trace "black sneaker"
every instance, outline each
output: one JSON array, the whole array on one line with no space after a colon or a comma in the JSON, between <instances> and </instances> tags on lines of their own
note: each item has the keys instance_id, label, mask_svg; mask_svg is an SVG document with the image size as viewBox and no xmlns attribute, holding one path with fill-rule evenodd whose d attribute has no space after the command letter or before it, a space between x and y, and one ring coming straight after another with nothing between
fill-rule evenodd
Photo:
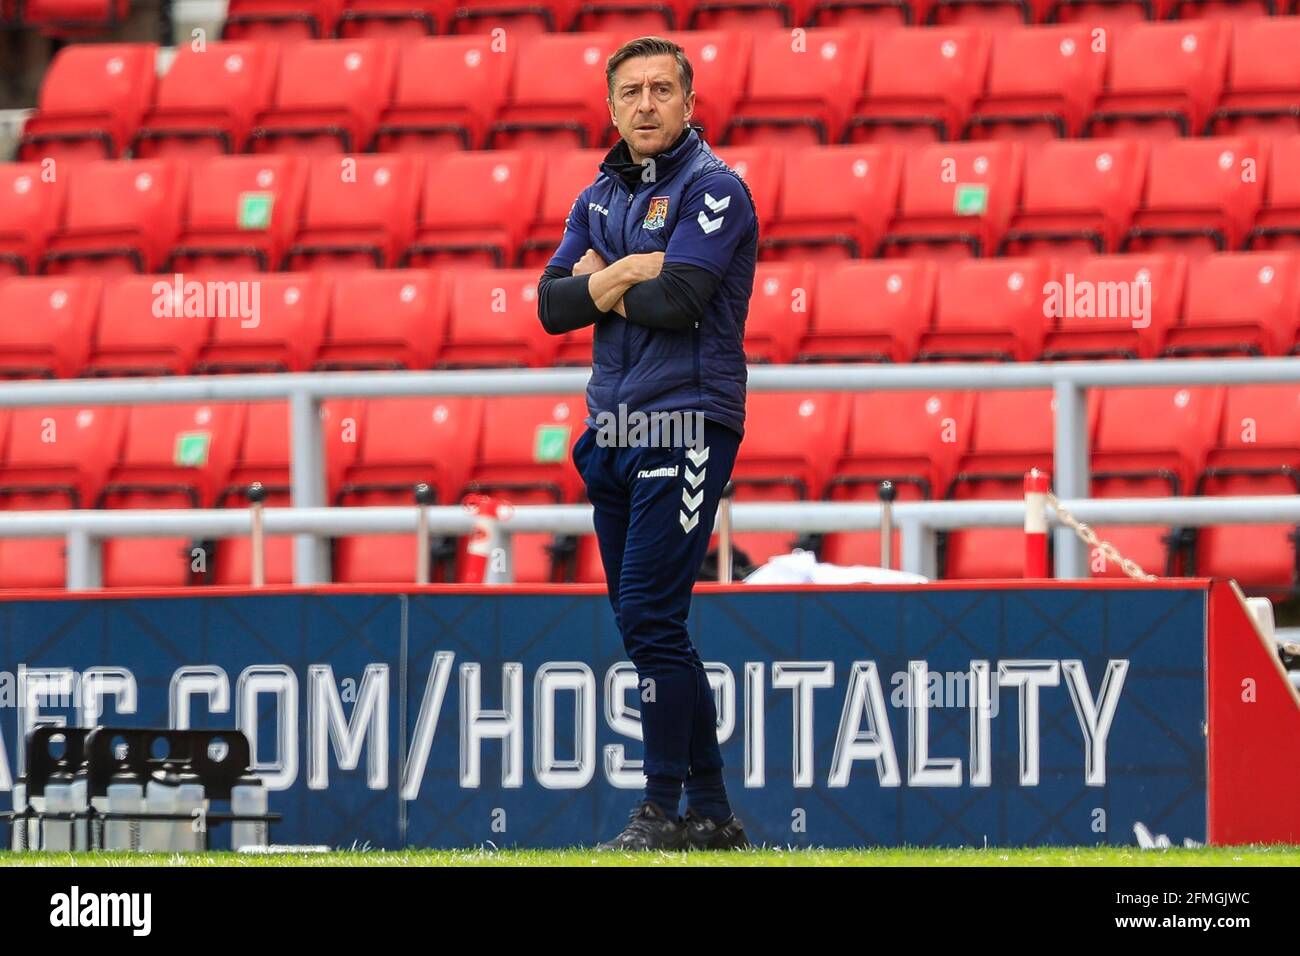
<instances>
[{"instance_id":1,"label":"black sneaker","mask_svg":"<svg viewBox=\"0 0 1300 956\"><path fill-rule=\"evenodd\" d=\"M597 845L596 850L653 850L676 851L687 849L686 829L679 818L670 818L655 804L649 801L643 801L629 814L629 821L623 831L611 840Z\"/></svg>"},{"instance_id":2,"label":"black sneaker","mask_svg":"<svg viewBox=\"0 0 1300 956\"><path fill-rule=\"evenodd\" d=\"M697 814L688 808L684 823L690 850L719 850L748 848L750 845L741 822L734 814L721 824Z\"/></svg>"}]
</instances>

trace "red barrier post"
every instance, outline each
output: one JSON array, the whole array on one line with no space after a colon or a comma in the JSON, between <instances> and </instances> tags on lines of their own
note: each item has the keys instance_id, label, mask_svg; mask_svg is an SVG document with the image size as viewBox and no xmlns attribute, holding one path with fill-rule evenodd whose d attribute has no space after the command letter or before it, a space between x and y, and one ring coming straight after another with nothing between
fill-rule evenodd
<instances>
[{"instance_id":1,"label":"red barrier post","mask_svg":"<svg viewBox=\"0 0 1300 956\"><path fill-rule=\"evenodd\" d=\"M1024 523L1025 545L1024 578L1046 578L1048 574L1048 526L1046 510L1047 496L1050 485L1050 479L1047 473L1034 468L1027 472L1024 477L1025 515Z\"/></svg>"}]
</instances>

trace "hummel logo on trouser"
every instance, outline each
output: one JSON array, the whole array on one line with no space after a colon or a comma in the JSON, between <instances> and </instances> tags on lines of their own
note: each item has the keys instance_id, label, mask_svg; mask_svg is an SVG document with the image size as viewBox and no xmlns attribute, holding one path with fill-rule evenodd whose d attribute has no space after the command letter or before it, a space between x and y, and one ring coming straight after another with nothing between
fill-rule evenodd
<instances>
[{"instance_id":1,"label":"hummel logo on trouser","mask_svg":"<svg viewBox=\"0 0 1300 956\"><path fill-rule=\"evenodd\" d=\"M703 441L695 448L599 447L595 440L596 432L589 428L574 445L573 458L594 509L594 522L612 606L628 657L637 668L639 681L653 680L654 700L640 702L646 773L685 778L688 772L721 768L722 760L716 737L716 710L701 660L686 629L694 582L708 549L721 493L730 477L741 438L735 431L706 420Z\"/></svg>"}]
</instances>

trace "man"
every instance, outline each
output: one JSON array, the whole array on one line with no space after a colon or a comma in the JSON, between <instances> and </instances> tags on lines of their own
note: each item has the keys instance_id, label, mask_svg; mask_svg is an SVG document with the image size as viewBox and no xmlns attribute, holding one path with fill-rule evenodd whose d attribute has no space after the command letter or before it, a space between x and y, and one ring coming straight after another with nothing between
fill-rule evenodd
<instances>
[{"instance_id":1,"label":"man","mask_svg":"<svg viewBox=\"0 0 1300 956\"><path fill-rule=\"evenodd\" d=\"M644 37L625 44L607 60L608 106L622 141L607 154L596 181L579 195L566 222L565 233L538 286L539 319L551 335L594 324L593 372L587 389L588 427L573 449L573 460L587 487L612 607L627 653L638 671L647 786L625 829L602 849L738 848L748 845L743 826L731 811L723 781L713 694L687 629L693 583L706 554L721 493L728 481L743 433L747 372L742 342L755 268L758 224L749 190L688 125L695 103L692 68L680 47L664 38ZM664 414L700 424L691 441L663 442L663 428L637 438L635 429L613 442L598 422L621 421ZM687 806L685 821L677 815L684 788Z\"/></svg>"}]
</instances>

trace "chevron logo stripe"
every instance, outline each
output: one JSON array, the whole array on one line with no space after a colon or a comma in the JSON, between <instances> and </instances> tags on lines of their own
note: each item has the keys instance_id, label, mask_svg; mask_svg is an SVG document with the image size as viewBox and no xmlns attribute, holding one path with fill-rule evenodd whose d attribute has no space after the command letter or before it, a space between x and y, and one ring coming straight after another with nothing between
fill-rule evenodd
<instances>
[{"instance_id":1,"label":"chevron logo stripe","mask_svg":"<svg viewBox=\"0 0 1300 956\"><path fill-rule=\"evenodd\" d=\"M686 454L692 464L698 467L708 461L709 455L709 449L706 445L702 450L698 452L693 449L687 448Z\"/></svg>"},{"instance_id":2,"label":"chevron logo stripe","mask_svg":"<svg viewBox=\"0 0 1300 956\"><path fill-rule=\"evenodd\" d=\"M698 473L694 473L688 468L683 468L684 476L692 488L698 488L701 483L705 478L706 470L702 468Z\"/></svg>"},{"instance_id":3,"label":"chevron logo stripe","mask_svg":"<svg viewBox=\"0 0 1300 956\"><path fill-rule=\"evenodd\" d=\"M717 219L710 220L704 211L700 211L697 217L697 221L703 232L707 235L716 231L723 225L724 217L719 216Z\"/></svg>"},{"instance_id":4,"label":"chevron logo stripe","mask_svg":"<svg viewBox=\"0 0 1300 956\"><path fill-rule=\"evenodd\" d=\"M695 528L698 523L699 517L698 513L692 515L688 518L685 512L679 512L679 520L684 532L688 534Z\"/></svg>"},{"instance_id":5,"label":"chevron logo stripe","mask_svg":"<svg viewBox=\"0 0 1300 956\"><path fill-rule=\"evenodd\" d=\"M710 211L716 214L728 209L731 197L726 195L720 200L715 200L710 194L706 192L704 200Z\"/></svg>"},{"instance_id":6,"label":"chevron logo stripe","mask_svg":"<svg viewBox=\"0 0 1300 956\"><path fill-rule=\"evenodd\" d=\"M694 511L698 509L703 499L703 490L697 491L693 497L688 494L687 490L683 487L682 492L683 503L689 511Z\"/></svg>"}]
</instances>

